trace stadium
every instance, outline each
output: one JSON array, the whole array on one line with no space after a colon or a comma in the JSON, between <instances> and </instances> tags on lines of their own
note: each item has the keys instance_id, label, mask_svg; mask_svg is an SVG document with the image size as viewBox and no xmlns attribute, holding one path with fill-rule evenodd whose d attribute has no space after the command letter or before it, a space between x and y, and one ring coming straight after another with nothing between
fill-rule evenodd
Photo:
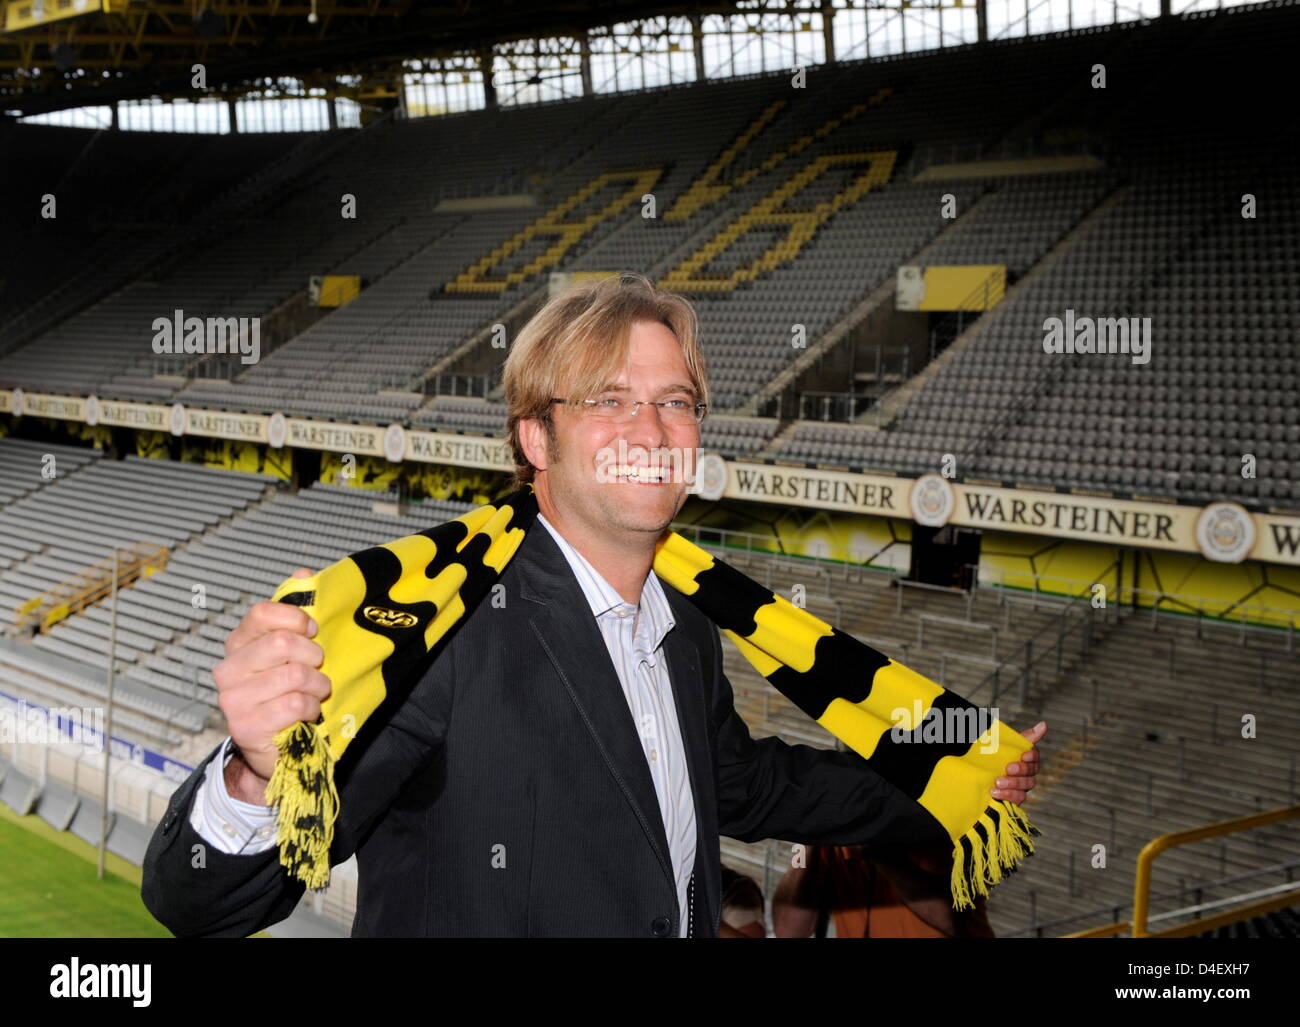
<instances>
[{"instance_id":1,"label":"stadium","mask_svg":"<svg viewBox=\"0 0 1300 1027\"><path fill-rule=\"evenodd\" d=\"M1300 8L1293 0L1228 5L1182 0L1097 4L1080 0L802 0L719 3L423 4L410 0L199 0L195 3L5 0L0 34L0 625L0 936L169 936L139 897L150 841L174 819L173 794L230 734L213 675L234 629L299 567L315 573L353 553L453 520L508 493L513 470L503 369L516 338L549 301L576 287L634 272L694 307L708 376L696 482L671 527L677 534L818 619L1021 731L1046 721L1041 772L1022 806L1039 832L1033 854L987 896L986 921L996 937L1300 937L1300 645L1300 139L1284 98ZM783 935L793 905L810 914L802 933L843 937L854 929L829 889L788 889L803 839L721 837L719 858L737 889L721 920ZM753 737L851 752L732 645L721 649L737 712ZM258 931L281 937L346 937L361 920L357 855ZM872 857L822 843L822 858L862 868ZM898 916L927 916L894 880Z\"/></svg>"}]
</instances>

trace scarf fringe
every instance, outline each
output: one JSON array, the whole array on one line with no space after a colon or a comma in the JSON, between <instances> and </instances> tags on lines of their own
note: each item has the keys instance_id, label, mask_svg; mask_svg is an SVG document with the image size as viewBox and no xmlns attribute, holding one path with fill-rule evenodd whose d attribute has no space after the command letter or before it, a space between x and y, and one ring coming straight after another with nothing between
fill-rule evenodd
<instances>
[{"instance_id":1,"label":"scarf fringe","mask_svg":"<svg viewBox=\"0 0 1300 1027\"><path fill-rule=\"evenodd\" d=\"M328 886L330 872L329 854L339 807L339 799L334 781L333 758L317 724L299 722L282 730L275 739L280 755L265 794L268 802L278 806L277 835L281 865L310 889L319 890Z\"/></svg>"},{"instance_id":2,"label":"scarf fringe","mask_svg":"<svg viewBox=\"0 0 1300 1027\"><path fill-rule=\"evenodd\" d=\"M988 897L990 887L1015 872L1020 862L1034 852L1032 837L1040 834L1019 806L1005 800L997 800L990 803L981 817L954 844L951 889L954 908L959 911L974 907L976 897Z\"/></svg>"}]
</instances>

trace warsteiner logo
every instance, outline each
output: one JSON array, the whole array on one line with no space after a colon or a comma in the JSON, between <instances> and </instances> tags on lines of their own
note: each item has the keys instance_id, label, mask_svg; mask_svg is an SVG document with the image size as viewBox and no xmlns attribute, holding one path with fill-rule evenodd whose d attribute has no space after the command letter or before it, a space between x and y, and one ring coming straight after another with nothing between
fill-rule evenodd
<instances>
[{"instance_id":1,"label":"warsteiner logo","mask_svg":"<svg viewBox=\"0 0 1300 1027\"><path fill-rule=\"evenodd\" d=\"M363 615L372 622L382 627L393 628L409 628L415 626L418 622L416 616L408 612L392 610L387 608L376 606L368 606L363 609Z\"/></svg>"},{"instance_id":2,"label":"warsteiner logo","mask_svg":"<svg viewBox=\"0 0 1300 1027\"><path fill-rule=\"evenodd\" d=\"M955 495L949 482L939 474L930 473L921 476L913 482L910 497L910 505L914 519L920 524L931 527L942 527L946 525L955 507Z\"/></svg>"},{"instance_id":3,"label":"warsteiner logo","mask_svg":"<svg viewBox=\"0 0 1300 1027\"><path fill-rule=\"evenodd\" d=\"M1196 529L1197 543L1203 555L1216 562L1237 563L1246 557L1254 547L1256 539L1255 523L1249 512L1238 504L1230 502L1215 502L1205 507L1198 518Z\"/></svg>"}]
</instances>

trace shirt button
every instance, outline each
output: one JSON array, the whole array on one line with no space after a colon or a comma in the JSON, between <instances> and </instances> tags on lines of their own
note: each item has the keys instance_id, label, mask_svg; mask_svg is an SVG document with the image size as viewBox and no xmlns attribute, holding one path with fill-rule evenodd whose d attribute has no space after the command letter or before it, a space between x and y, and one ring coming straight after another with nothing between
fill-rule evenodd
<instances>
[{"instance_id":1,"label":"shirt button","mask_svg":"<svg viewBox=\"0 0 1300 1027\"><path fill-rule=\"evenodd\" d=\"M228 823L223 824L223 829L228 836L233 837L236 835L236 831L234 827Z\"/></svg>"},{"instance_id":2,"label":"shirt button","mask_svg":"<svg viewBox=\"0 0 1300 1027\"><path fill-rule=\"evenodd\" d=\"M652 748L650 753L650 757L652 761L657 761L657 749Z\"/></svg>"}]
</instances>

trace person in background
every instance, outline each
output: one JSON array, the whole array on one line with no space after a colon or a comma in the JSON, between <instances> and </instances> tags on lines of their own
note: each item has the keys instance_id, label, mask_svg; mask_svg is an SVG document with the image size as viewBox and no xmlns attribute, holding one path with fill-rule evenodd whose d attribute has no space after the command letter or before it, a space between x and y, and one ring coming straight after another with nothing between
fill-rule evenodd
<instances>
[{"instance_id":1,"label":"person in background","mask_svg":"<svg viewBox=\"0 0 1300 1027\"><path fill-rule=\"evenodd\" d=\"M826 937L828 920L833 918L836 938L996 938L988 920L985 898L976 898L974 908L958 912L952 908L950 894L951 852L935 850L905 852L866 846L809 846L806 850L806 867L792 867L783 876L772 902L775 937Z\"/></svg>"},{"instance_id":2,"label":"person in background","mask_svg":"<svg viewBox=\"0 0 1300 1027\"><path fill-rule=\"evenodd\" d=\"M719 937L744 938L763 938L767 936L764 915L765 901L758 884L750 877L739 873L724 864L721 868L722 878L722 907Z\"/></svg>"}]
</instances>

